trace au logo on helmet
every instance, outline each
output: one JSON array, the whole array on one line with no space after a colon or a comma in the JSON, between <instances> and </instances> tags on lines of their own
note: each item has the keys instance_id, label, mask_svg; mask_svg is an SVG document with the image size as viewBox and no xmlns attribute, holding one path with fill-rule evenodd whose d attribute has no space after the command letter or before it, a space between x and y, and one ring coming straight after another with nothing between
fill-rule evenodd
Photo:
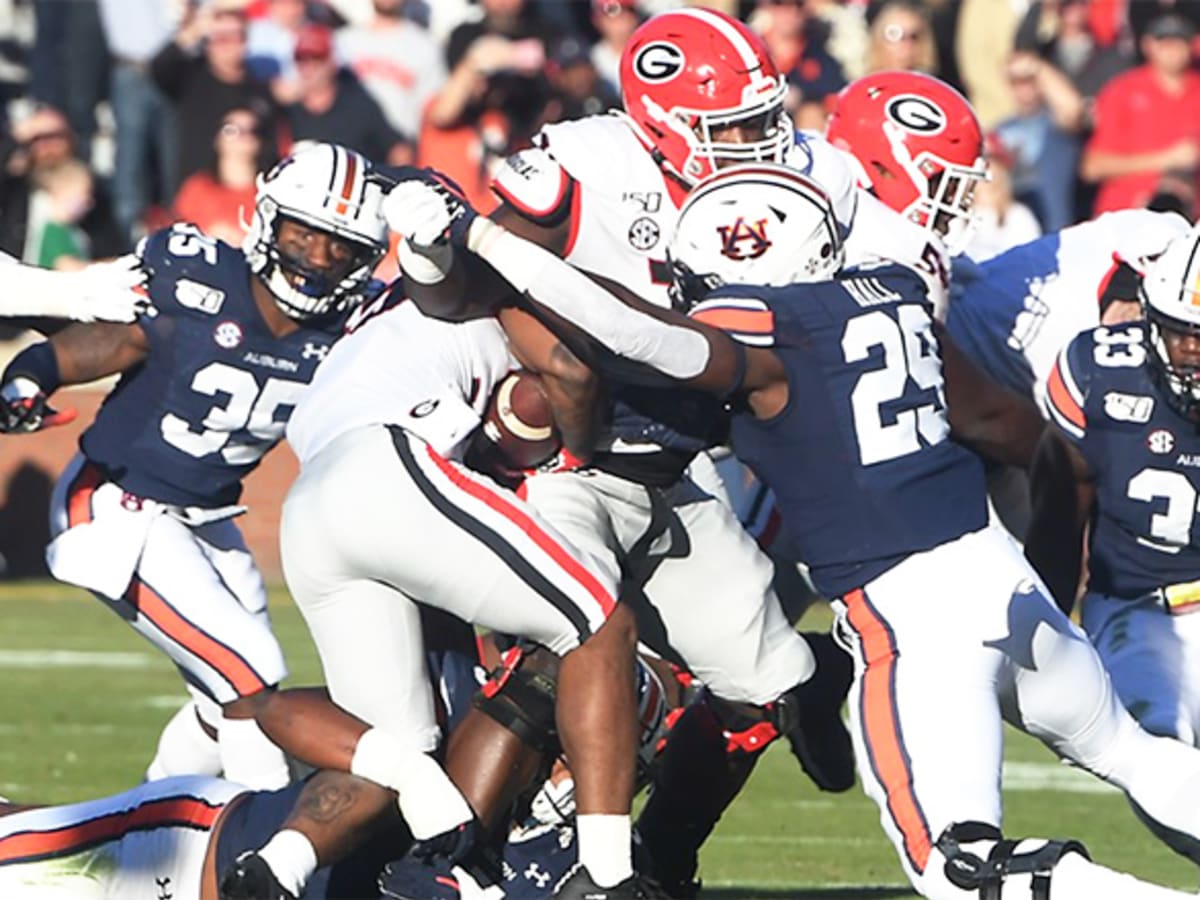
<instances>
[{"instance_id":1,"label":"au logo on helmet","mask_svg":"<svg viewBox=\"0 0 1200 900\"><path fill-rule=\"evenodd\" d=\"M917 134L930 135L939 133L945 129L947 124L947 115L937 104L926 98L913 94L902 94L889 101L886 106L886 113L890 119L904 129Z\"/></svg>"},{"instance_id":2,"label":"au logo on helmet","mask_svg":"<svg viewBox=\"0 0 1200 900\"><path fill-rule=\"evenodd\" d=\"M636 53L633 64L634 71L644 81L654 83L666 82L677 76L684 69L684 55L678 47L671 43L663 41L649 43Z\"/></svg>"},{"instance_id":3,"label":"au logo on helmet","mask_svg":"<svg viewBox=\"0 0 1200 900\"><path fill-rule=\"evenodd\" d=\"M722 240L721 255L737 260L754 259L763 255L772 243L766 236L767 219L760 219L752 223L739 216L732 226L717 226Z\"/></svg>"}]
</instances>

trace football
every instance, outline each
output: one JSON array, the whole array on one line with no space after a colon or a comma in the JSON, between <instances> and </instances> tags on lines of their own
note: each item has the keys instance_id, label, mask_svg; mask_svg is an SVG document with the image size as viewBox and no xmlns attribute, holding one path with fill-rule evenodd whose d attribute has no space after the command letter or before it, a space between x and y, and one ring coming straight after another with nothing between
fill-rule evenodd
<instances>
[{"instance_id":1,"label":"football","mask_svg":"<svg viewBox=\"0 0 1200 900\"><path fill-rule=\"evenodd\" d=\"M518 470L533 468L551 458L561 448L561 440L554 423L552 411L544 392L541 378L535 372L517 371L509 374L497 384L486 409L482 426L483 436L494 445L505 466Z\"/></svg>"}]
</instances>

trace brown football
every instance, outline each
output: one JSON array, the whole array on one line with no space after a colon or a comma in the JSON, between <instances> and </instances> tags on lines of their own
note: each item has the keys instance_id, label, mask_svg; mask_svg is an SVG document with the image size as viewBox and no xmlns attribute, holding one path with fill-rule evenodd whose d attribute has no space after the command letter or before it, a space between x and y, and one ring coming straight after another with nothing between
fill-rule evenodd
<instances>
[{"instance_id":1,"label":"brown football","mask_svg":"<svg viewBox=\"0 0 1200 900\"><path fill-rule=\"evenodd\" d=\"M517 371L509 374L498 383L490 399L484 416L483 431L508 466L517 469L533 468L551 458L561 448L561 441L539 375L528 371Z\"/></svg>"}]
</instances>

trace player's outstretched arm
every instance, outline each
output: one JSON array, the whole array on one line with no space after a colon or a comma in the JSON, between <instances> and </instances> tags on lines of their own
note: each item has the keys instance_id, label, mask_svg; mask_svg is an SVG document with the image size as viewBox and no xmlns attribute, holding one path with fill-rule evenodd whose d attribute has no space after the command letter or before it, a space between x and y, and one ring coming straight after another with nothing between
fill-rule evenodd
<instances>
[{"instance_id":1,"label":"player's outstretched arm","mask_svg":"<svg viewBox=\"0 0 1200 900\"><path fill-rule=\"evenodd\" d=\"M4 282L4 290L0 295L0 316L17 316L71 319L83 322L103 321L132 322L145 303L145 298L134 291L146 280L138 258L133 254L108 262L95 263L75 271L58 271L20 263L15 260L0 260L0 277Z\"/></svg>"},{"instance_id":2,"label":"player's outstretched arm","mask_svg":"<svg viewBox=\"0 0 1200 900\"><path fill-rule=\"evenodd\" d=\"M141 326L97 323L89 325L73 325L59 332L50 339L29 346L15 356L0 379L0 433L33 432L72 421L76 415L70 410L56 412L45 402L60 386L85 383L128 369L142 361L149 351L149 345Z\"/></svg>"},{"instance_id":3,"label":"player's outstretched arm","mask_svg":"<svg viewBox=\"0 0 1200 900\"><path fill-rule=\"evenodd\" d=\"M1083 558L1084 530L1093 505L1095 492L1088 466L1082 454L1053 424L1046 428L1037 447L1030 473L1032 515L1025 542L1025 555L1047 584L1060 608L1069 614L1074 605L1081 577Z\"/></svg>"},{"instance_id":4,"label":"player's outstretched arm","mask_svg":"<svg viewBox=\"0 0 1200 900\"><path fill-rule=\"evenodd\" d=\"M940 323L934 323L941 350L949 420L954 438L970 446L983 456L997 462L1028 468L1045 423L1032 402L997 384L975 366L957 346Z\"/></svg>"}]
</instances>

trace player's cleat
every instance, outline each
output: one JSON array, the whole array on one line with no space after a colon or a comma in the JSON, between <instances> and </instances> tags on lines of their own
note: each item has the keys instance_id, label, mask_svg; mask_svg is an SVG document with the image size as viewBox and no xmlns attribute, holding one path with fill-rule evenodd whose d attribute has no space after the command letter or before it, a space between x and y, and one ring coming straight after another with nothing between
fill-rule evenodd
<instances>
[{"instance_id":1,"label":"player's cleat","mask_svg":"<svg viewBox=\"0 0 1200 900\"><path fill-rule=\"evenodd\" d=\"M581 863L577 863L556 886L553 896L567 900L670 900L669 896L653 883L646 880L636 874L612 887L600 887L592 879L586 868Z\"/></svg>"},{"instance_id":2,"label":"player's cleat","mask_svg":"<svg viewBox=\"0 0 1200 900\"><path fill-rule=\"evenodd\" d=\"M852 741L841 716L841 711L853 679L853 664L849 655L836 646L830 635L806 633L805 637L817 659L816 673L801 688L803 699L799 712L799 724L786 735L792 750L807 775L822 791L845 792L855 784L855 762Z\"/></svg>"},{"instance_id":3,"label":"player's cleat","mask_svg":"<svg viewBox=\"0 0 1200 900\"><path fill-rule=\"evenodd\" d=\"M459 882L447 860L436 858L423 860L409 854L387 864L379 875L378 884L381 896L398 900L460 900L462 895Z\"/></svg>"},{"instance_id":4,"label":"player's cleat","mask_svg":"<svg viewBox=\"0 0 1200 900\"><path fill-rule=\"evenodd\" d=\"M253 851L247 851L238 856L234 863L226 872L221 881L219 891L219 900L297 900L296 896L280 885L275 875L265 860Z\"/></svg>"}]
</instances>

